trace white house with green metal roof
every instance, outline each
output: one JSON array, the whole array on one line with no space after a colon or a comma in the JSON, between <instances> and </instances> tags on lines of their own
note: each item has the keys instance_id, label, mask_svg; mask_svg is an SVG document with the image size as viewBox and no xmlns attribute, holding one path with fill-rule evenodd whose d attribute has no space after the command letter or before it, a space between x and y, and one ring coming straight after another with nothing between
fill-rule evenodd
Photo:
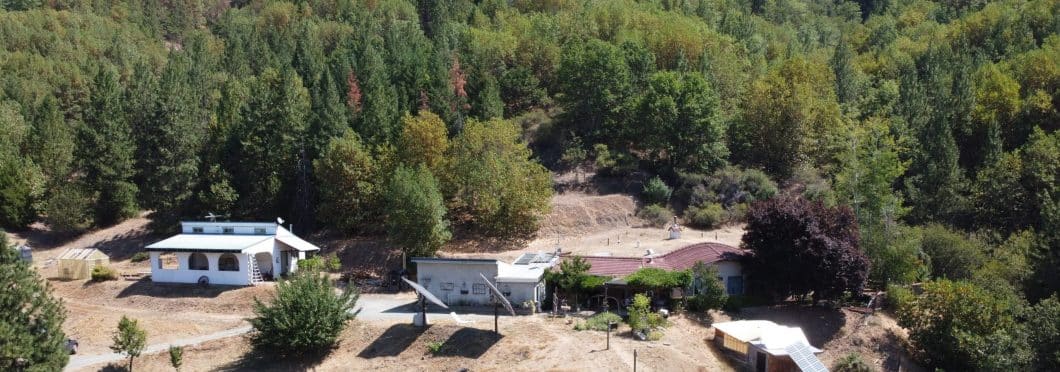
<instances>
[{"instance_id":1,"label":"white house with green metal roof","mask_svg":"<svg viewBox=\"0 0 1060 372\"><path fill-rule=\"evenodd\" d=\"M278 224L269 222L190 222L181 222L182 229L181 233L147 246L145 250L150 254L152 281L162 283L192 283L234 285L250 285L296 271L299 260L312 256L319 248L295 235Z\"/></svg>"}]
</instances>

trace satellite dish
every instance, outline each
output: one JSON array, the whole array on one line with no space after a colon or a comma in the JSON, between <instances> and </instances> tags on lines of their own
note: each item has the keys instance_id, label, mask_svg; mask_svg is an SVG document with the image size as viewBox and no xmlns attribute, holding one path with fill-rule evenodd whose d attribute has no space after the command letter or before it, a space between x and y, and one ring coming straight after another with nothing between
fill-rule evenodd
<instances>
[{"instance_id":1,"label":"satellite dish","mask_svg":"<svg viewBox=\"0 0 1060 372\"><path fill-rule=\"evenodd\" d=\"M284 219L281 218L283 217L277 217L276 221L278 225L282 225L284 223Z\"/></svg>"},{"instance_id":2,"label":"satellite dish","mask_svg":"<svg viewBox=\"0 0 1060 372\"><path fill-rule=\"evenodd\" d=\"M206 216L203 216L209 220L209 221L214 222L219 218L227 218L230 216L226 214L220 215L222 214L214 214L213 212L209 212Z\"/></svg>"},{"instance_id":3,"label":"satellite dish","mask_svg":"<svg viewBox=\"0 0 1060 372\"><path fill-rule=\"evenodd\" d=\"M417 292L419 296L418 302L420 302L421 310L420 315L423 322L422 326L427 327L426 310L428 301L448 310L448 306L432 294L425 288L416 283L409 280L406 278L402 277L400 278Z\"/></svg>"}]
</instances>

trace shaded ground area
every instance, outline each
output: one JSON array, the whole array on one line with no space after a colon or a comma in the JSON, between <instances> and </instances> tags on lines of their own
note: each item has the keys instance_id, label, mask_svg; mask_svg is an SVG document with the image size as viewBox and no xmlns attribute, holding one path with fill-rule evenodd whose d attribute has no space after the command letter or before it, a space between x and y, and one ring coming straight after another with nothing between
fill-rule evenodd
<instances>
[{"instance_id":1,"label":"shaded ground area","mask_svg":"<svg viewBox=\"0 0 1060 372\"><path fill-rule=\"evenodd\" d=\"M223 314L250 314L255 297L264 300L270 299L274 289L273 283L265 283L257 286L245 287L219 286L200 287L196 285L156 284L146 280L126 281L120 280L97 283L91 283L86 280L72 281L49 281L57 294L65 299L84 303L132 309L149 310L159 313L200 312Z\"/></svg>"},{"instance_id":2,"label":"shaded ground area","mask_svg":"<svg viewBox=\"0 0 1060 372\"><path fill-rule=\"evenodd\" d=\"M126 260L139 251L146 245L162 239L164 235L154 234L148 227L150 220L146 217L149 213L145 212L138 217L126 220L118 224L102 229L92 230L78 236L74 236L52 232L48 227L41 223L35 223L27 230L11 233L12 238L17 242L29 244L33 248L34 262L39 267L49 267L49 259L53 258L70 248L96 248L110 256L112 262ZM45 276L53 276L53 273L45 271Z\"/></svg>"}]
</instances>

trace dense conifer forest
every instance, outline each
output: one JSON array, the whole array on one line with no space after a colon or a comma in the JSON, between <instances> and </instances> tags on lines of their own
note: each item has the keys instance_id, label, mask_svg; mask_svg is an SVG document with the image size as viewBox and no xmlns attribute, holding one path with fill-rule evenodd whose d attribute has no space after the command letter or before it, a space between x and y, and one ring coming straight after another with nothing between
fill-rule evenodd
<instances>
[{"instance_id":1,"label":"dense conifer forest","mask_svg":"<svg viewBox=\"0 0 1060 372\"><path fill-rule=\"evenodd\" d=\"M624 0L480 0L154 1L0 0L0 227L18 230L42 220L51 230L74 233L113 224L148 209L158 231L173 229L177 220L221 212L235 219L271 220L280 215L305 232L328 228L351 235L390 235L396 245L427 255L454 236L525 237L533 235L553 193L552 173L592 169L596 176L645 180L646 209L659 216L676 209L689 223L710 226L722 220L740 222L752 201L782 194L853 211L859 248L871 260L869 281L879 287L929 281L920 300L897 301L899 317L926 363L954 370L1060 369L1060 307L1055 296L1060 284L1060 11L1058 0ZM942 308L953 317L931 317Z\"/></svg>"}]
</instances>

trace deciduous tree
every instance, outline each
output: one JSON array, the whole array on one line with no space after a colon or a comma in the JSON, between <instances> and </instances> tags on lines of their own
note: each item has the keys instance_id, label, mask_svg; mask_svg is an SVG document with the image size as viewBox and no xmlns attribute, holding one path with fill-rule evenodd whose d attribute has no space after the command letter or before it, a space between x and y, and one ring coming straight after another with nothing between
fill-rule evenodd
<instances>
[{"instance_id":1,"label":"deciduous tree","mask_svg":"<svg viewBox=\"0 0 1060 372\"><path fill-rule=\"evenodd\" d=\"M449 142L446 125L439 116L422 109L416 116L405 115L402 119L402 127L398 149L400 160L411 166L421 164L425 165L436 174L441 171L445 158L445 154L449 146Z\"/></svg>"},{"instance_id":2,"label":"deciduous tree","mask_svg":"<svg viewBox=\"0 0 1060 372\"><path fill-rule=\"evenodd\" d=\"M934 367L949 370L1018 370L1026 368L1032 356L1029 346L1015 318L1018 308L1009 298L998 296L970 283L940 280L924 284L922 294L898 311L898 323L909 330L911 343L920 350L921 358Z\"/></svg>"},{"instance_id":3,"label":"deciduous tree","mask_svg":"<svg viewBox=\"0 0 1060 372\"><path fill-rule=\"evenodd\" d=\"M388 239L400 247L410 256L430 256L451 238L448 222L445 218L446 212L444 201L436 180L427 168L423 164L413 167L399 166L391 177L386 193L386 223Z\"/></svg>"},{"instance_id":4,"label":"deciduous tree","mask_svg":"<svg viewBox=\"0 0 1060 372\"><path fill-rule=\"evenodd\" d=\"M548 201L552 192L549 171L532 159L530 150L521 142L518 128L510 121L494 119L486 122L470 120L464 130L453 142L449 151L450 160L442 179L443 190L449 198L451 209L468 217L466 221L480 233L509 237L524 236L536 230L540 219L549 209Z\"/></svg>"},{"instance_id":5,"label":"deciduous tree","mask_svg":"<svg viewBox=\"0 0 1060 372\"><path fill-rule=\"evenodd\" d=\"M869 262L859 247L858 227L853 213L847 208L829 208L818 202L810 202L800 198L778 197L753 204L747 215L747 231L742 240L742 247L754 253L746 258L746 270L749 276L754 276L757 288L777 299L782 299L792 295L812 295L815 300L839 298L844 292L858 293L865 284L869 269Z\"/></svg>"},{"instance_id":6,"label":"deciduous tree","mask_svg":"<svg viewBox=\"0 0 1060 372\"><path fill-rule=\"evenodd\" d=\"M328 186L320 188L320 201L317 214L328 217L326 221L331 225L349 233L364 229L374 231L368 225L376 222L373 218L381 203L385 181L375 158L361 142L359 136L349 129L343 136L332 139L320 158L314 162L315 175L319 184Z\"/></svg>"}]
</instances>

